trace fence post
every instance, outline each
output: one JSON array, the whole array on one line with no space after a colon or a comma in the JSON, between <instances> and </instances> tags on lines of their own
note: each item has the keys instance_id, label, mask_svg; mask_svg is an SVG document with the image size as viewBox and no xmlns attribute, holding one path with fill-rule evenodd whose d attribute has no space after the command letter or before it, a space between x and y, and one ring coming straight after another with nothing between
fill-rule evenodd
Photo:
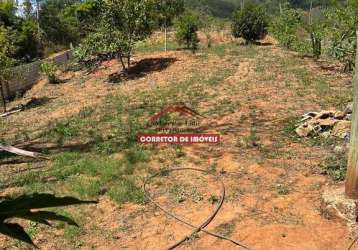
<instances>
[{"instance_id":1,"label":"fence post","mask_svg":"<svg viewBox=\"0 0 358 250\"><path fill-rule=\"evenodd\" d=\"M346 181L345 186L345 191L347 198L358 199L358 46L357 47L356 59L355 68L355 73L353 83L353 115L352 119L351 138L349 153L348 158L348 165ZM358 44L358 30L356 34L357 44Z\"/></svg>"}]
</instances>

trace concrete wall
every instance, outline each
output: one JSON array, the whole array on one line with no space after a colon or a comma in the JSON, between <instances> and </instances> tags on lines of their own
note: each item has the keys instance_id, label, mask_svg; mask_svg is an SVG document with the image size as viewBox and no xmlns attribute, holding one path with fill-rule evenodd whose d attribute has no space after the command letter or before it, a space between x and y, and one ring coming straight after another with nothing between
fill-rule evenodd
<instances>
[{"instance_id":1,"label":"concrete wall","mask_svg":"<svg viewBox=\"0 0 358 250\"><path fill-rule=\"evenodd\" d=\"M33 86L39 81L41 76L40 69L41 64L45 60L40 60L42 61L37 61L33 63L18 66L13 69L14 76L12 80L11 80L4 86L5 98L10 98L22 93L29 89ZM73 57L71 49L62 53L48 59L52 59L58 67L67 63Z\"/></svg>"}]
</instances>

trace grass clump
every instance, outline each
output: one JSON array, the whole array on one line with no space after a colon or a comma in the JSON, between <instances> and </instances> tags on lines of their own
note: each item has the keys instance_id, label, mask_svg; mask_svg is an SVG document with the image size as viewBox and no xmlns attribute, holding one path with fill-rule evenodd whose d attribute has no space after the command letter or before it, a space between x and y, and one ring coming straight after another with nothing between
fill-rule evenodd
<instances>
[{"instance_id":1,"label":"grass clump","mask_svg":"<svg viewBox=\"0 0 358 250\"><path fill-rule=\"evenodd\" d=\"M345 180L345 178L347 170L347 156L344 154L333 154L326 158L323 163L320 164L322 171L321 173L329 176L335 181L341 181Z\"/></svg>"},{"instance_id":2,"label":"grass clump","mask_svg":"<svg viewBox=\"0 0 358 250\"><path fill-rule=\"evenodd\" d=\"M119 204L123 204L129 202L131 202L139 204L143 204L147 202L147 199L142 189L136 186L136 184L131 180L127 179L123 179L117 183L110 189L108 194L110 198Z\"/></svg>"}]
</instances>

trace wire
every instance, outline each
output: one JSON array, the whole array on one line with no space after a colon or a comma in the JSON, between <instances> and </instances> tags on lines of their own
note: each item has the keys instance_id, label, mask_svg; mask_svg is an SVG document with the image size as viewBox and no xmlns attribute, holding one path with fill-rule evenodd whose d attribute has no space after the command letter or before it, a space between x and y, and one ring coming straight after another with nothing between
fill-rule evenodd
<instances>
[{"instance_id":1,"label":"wire","mask_svg":"<svg viewBox=\"0 0 358 250\"><path fill-rule=\"evenodd\" d=\"M236 245L245 249L250 249L250 248L237 241L216 233L211 232L205 229L212 221L215 217L221 208L224 202L225 198L225 187L224 183L220 177L214 174L209 172L202 169L192 168L174 168L176 169L165 170L166 173L177 171L183 171L187 170L196 171L212 175L216 177L220 181L221 187L221 198L216 208L209 218L204 221L200 226L196 226L180 218L174 214L170 212L157 203L149 194L146 188L149 182L154 178L160 175L160 172L153 175L146 179L143 186L143 189L146 196L152 203L162 211L169 216L186 225L194 229L191 234L188 235L179 241L167 248L169 250L175 249L176 248L191 238L199 232L203 232L214 237L224 240L228 241Z\"/></svg>"}]
</instances>

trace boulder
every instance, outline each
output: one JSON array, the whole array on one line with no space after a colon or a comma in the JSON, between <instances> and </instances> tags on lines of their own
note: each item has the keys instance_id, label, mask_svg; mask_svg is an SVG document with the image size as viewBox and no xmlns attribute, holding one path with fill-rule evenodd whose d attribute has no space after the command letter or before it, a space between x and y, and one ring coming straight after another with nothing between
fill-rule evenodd
<instances>
[{"instance_id":1,"label":"boulder","mask_svg":"<svg viewBox=\"0 0 358 250\"><path fill-rule=\"evenodd\" d=\"M351 127L351 121L346 121L345 120L337 122L332 131L332 135L336 137L338 137L342 139L346 138L350 131Z\"/></svg>"}]
</instances>

